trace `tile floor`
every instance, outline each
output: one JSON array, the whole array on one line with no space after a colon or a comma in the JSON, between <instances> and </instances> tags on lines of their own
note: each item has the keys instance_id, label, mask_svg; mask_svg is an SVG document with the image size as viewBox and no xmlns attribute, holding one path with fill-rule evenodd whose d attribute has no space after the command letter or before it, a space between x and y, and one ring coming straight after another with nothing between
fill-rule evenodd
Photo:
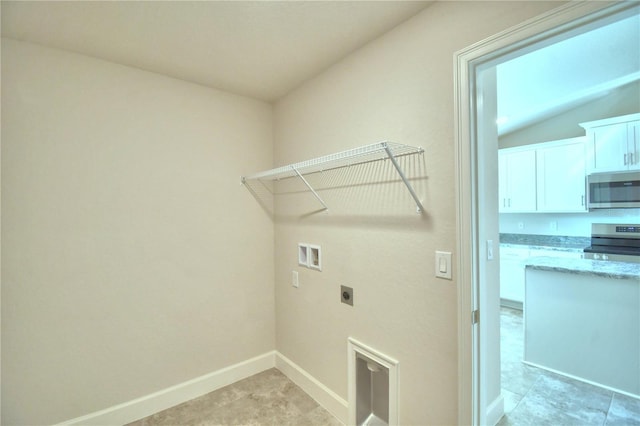
<instances>
[{"instance_id":1,"label":"tile floor","mask_svg":"<svg viewBox=\"0 0 640 426\"><path fill-rule=\"evenodd\" d=\"M522 363L523 343L522 311L507 308L501 308L501 328L502 392L505 398L505 415L497 425L501 426L548 425L559 426L572 425L587 426L640 425L640 400L542 370ZM130 424L131 426L180 425L243 425L338 426L342 424L279 371L274 368Z\"/></svg>"},{"instance_id":2,"label":"tile floor","mask_svg":"<svg viewBox=\"0 0 640 426\"><path fill-rule=\"evenodd\" d=\"M510 425L600 425L640 425L640 400L597 387L540 369L526 365L521 362L524 349L522 311L502 307L501 312L501 334L502 392L505 399L505 415L497 425L503 426Z\"/></svg>"},{"instance_id":3,"label":"tile floor","mask_svg":"<svg viewBox=\"0 0 640 426\"><path fill-rule=\"evenodd\" d=\"M341 426L341 423L277 369L273 368L195 399L186 402L130 424L130 426L182 425L240 425Z\"/></svg>"}]
</instances>

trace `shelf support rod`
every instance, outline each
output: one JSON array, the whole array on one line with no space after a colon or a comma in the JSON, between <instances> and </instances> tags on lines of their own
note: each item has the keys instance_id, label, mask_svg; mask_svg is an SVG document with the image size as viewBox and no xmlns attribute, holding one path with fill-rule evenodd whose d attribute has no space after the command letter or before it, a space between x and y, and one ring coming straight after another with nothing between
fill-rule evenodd
<instances>
[{"instance_id":1,"label":"shelf support rod","mask_svg":"<svg viewBox=\"0 0 640 426\"><path fill-rule=\"evenodd\" d=\"M422 204L410 183L406 177L403 171L392 152L386 143L383 143L383 147L392 163L395 168L403 181L415 202L417 206L417 212L421 213L424 209Z\"/></svg>"},{"instance_id":2,"label":"shelf support rod","mask_svg":"<svg viewBox=\"0 0 640 426\"><path fill-rule=\"evenodd\" d=\"M323 206L325 210L328 210L328 207L321 197L319 195L311 186L303 176L297 169L296 167L292 166L291 167L292 169L303 182L312 193L315 197Z\"/></svg>"}]
</instances>

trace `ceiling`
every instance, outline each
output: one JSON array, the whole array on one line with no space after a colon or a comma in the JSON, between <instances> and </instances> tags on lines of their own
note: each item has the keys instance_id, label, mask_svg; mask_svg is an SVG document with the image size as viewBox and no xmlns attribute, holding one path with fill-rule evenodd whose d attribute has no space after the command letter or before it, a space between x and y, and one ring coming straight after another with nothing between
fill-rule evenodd
<instances>
[{"instance_id":1,"label":"ceiling","mask_svg":"<svg viewBox=\"0 0 640 426\"><path fill-rule=\"evenodd\" d=\"M498 134L505 134L607 95L613 90L640 81L640 15L636 10L636 14L572 37L556 41L552 44L504 63L497 66L498 117Z\"/></svg>"},{"instance_id":2,"label":"ceiling","mask_svg":"<svg viewBox=\"0 0 640 426\"><path fill-rule=\"evenodd\" d=\"M321 72L345 56L401 23L432 3L428 1L155 1L53 1L43 2L21 1L1 1L2 36L37 43L86 55L268 101L275 101L308 79Z\"/></svg>"},{"instance_id":3,"label":"ceiling","mask_svg":"<svg viewBox=\"0 0 640 426\"><path fill-rule=\"evenodd\" d=\"M2 36L67 50L271 102L276 100L357 49L413 16L434 2L427 1L355 1L1 1ZM497 66L499 135L508 133L595 99L618 87L640 80L640 15L633 16L573 37L565 39Z\"/></svg>"}]
</instances>

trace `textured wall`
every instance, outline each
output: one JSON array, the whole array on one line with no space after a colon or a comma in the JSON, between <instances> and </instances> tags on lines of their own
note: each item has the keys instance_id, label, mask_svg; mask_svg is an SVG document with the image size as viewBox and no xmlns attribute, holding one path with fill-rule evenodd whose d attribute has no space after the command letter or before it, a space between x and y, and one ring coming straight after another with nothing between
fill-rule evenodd
<instances>
[{"instance_id":1,"label":"textured wall","mask_svg":"<svg viewBox=\"0 0 640 426\"><path fill-rule=\"evenodd\" d=\"M276 232L276 327L277 349L342 397L347 398L347 336L351 336L399 360L400 424L455 424L457 420L457 282L434 278L434 251L455 251L455 205L453 115L453 56L456 51L558 5L552 2L443 2L432 5L418 15L338 63L275 104L275 162L281 165L386 139L426 148L423 156L404 161L426 208L424 215L415 215L415 206L386 163L354 167L313 177L330 207L329 213L310 213L317 207L308 196L289 188L277 199ZM296 246L299 241L323 246L323 272L298 268ZM338 302L340 284L354 287L354 308ZM291 270L300 270L300 289L290 287Z\"/></svg>"},{"instance_id":2,"label":"textured wall","mask_svg":"<svg viewBox=\"0 0 640 426\"><path fill-rule=\"evenodd\" d=\"M268 104L99 60L3 39L2 57L2 424L51 424L103 409L214 371L274 349L273 225L249 192L240 186L240 174L270 167L272 160L272 108Z\"/></svg>"}]
</instances>

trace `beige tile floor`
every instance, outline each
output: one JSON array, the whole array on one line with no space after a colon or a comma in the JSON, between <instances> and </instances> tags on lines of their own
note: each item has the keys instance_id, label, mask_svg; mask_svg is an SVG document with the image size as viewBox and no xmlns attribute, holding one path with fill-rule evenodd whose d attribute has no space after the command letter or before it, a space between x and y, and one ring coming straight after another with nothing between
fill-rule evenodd
<instances>
[{"instance_id":1,"label":"beige tile floor","mask_svg":"<svg viewBox=\"0 0 640 426\"><path fill-rule=\"evenodd\" d=\"M640 425L640 400L522 364L523 336L522 312L507 308L501 308L502 393L505 397L505 414L498 426L547 425L595 425L599 426L628 425ZM130 424L134 426L173 425L220 425L337 426L342 424L279 371L273 368L203 396Z\"/></svg>"},{"instance_id":2,"label":"beige tile floor","mask_svg":"<svg viewBox=\"0 0 640 426\"><path fill-rule=\"evenodd\" d=\"M308 395L292 382L277 369L273 368L218 390L155 414L130 424L132 426L181 425L243 425L338 426L342 424Z\"/></svg>"}]
</instances>

